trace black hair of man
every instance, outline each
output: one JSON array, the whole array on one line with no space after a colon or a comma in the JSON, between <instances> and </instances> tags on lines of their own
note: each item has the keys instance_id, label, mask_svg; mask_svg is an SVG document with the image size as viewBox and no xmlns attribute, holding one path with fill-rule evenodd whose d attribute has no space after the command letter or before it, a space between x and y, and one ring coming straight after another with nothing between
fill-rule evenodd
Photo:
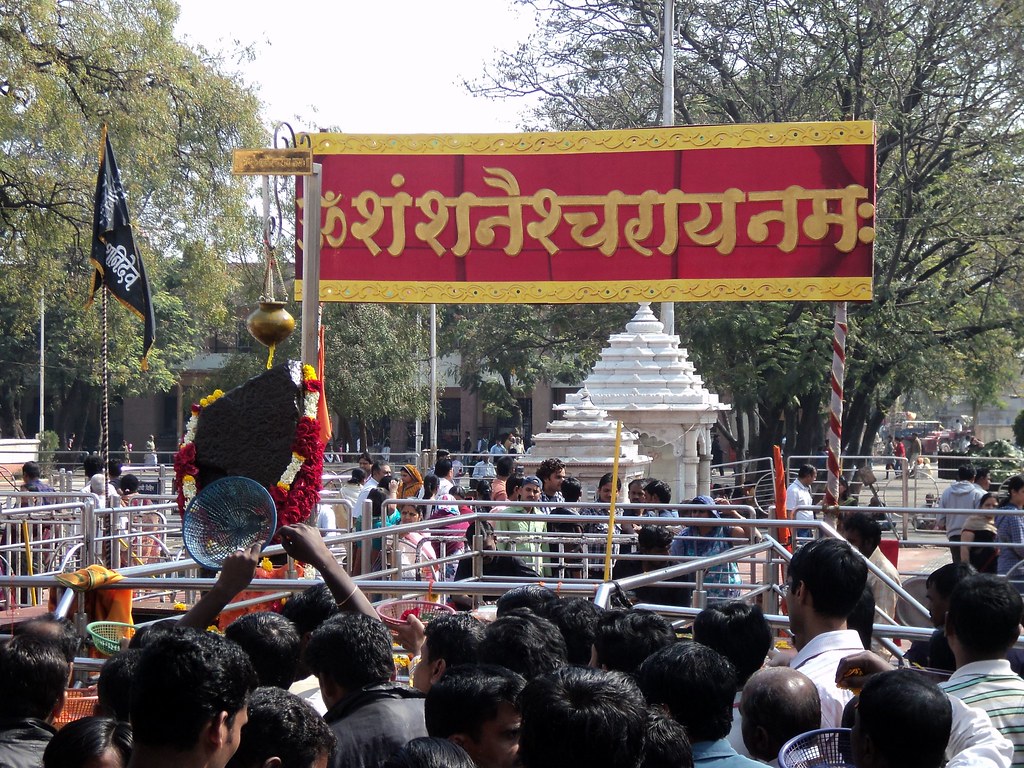
<instances>
[{"instance_id":1,"label":"black hair of man","mask_svg":"<svg viewBox=\"0 0 1024 768\"><path fill-rule=\"evenodd\" d=\"M673 644L677 639L671 625L661 614L643 610L611 610L602 613L595 627L593 644L596 654L596 664L602 668L633 674L650 655Z\"/></svg>"},{"instance_id":2,"label":"black hair of man","mask_svg":"<svg viewBox=\"0 0 1024 768\"><path fill-rule=\"evenodd\" d=\"M357 463L364 460L372 465L373 461L372 456L368 452L364 451L360 453L357 459Z\"/></svg>"},{"instance_id":3,"label":"black hair of man","mask_svg":"<svg viewBox=\"0 0 1024 768\"><path fill-rule=\"evenodd\" d=\"M494 529L492 524L486 520L476 520L468 526L465 536L468 544L472 545L474 538L478 535L485 539L489 536L494 535Z\"/></svg>"},{"instance_id":4,"label":"black hair of man","mask_svg":"<svg viewBox=\"0 0 1024 768\"><path fill-rule=\"evenodd\" d=\"M802 582L811 595L813 608L817 614L833 618L846 618L860 599L867 580L867 567L863 558L845 541L830 538L815 540L799 548L794 554L789 567L789 581L794 586Z\"/></svg>"},{"instance_id":5,"label":"black hair of man","mask_svg":"<svg viewBox=\"0 0 1024 768\"><path fill-rule=\"evenodd\" d=\"M39 479L41 475L41 471L38 463L34 461L28 461L23 464L22 469L22 480L26 482Z\"/></svg>"},{"instance_id":6,"label":"black hair of man","mask_svg":"<svg viewBox=\"0 0 1024 768\"><path fill-rule=\"evenodd\" d=\"M579 597L554 601L546 610L545 616L558 627L566 643L568 663L586 666L590 660L596 625L602 613L602 609L589 600Z\"/></svg>"},{"instance_id":7,"label":"black hair of man","mask_svg":"<svg viewBox=\"0 0 1024 768\"><path fill-rule=\"evenodd\" d=\"M479 646L484 636L484 625L466 612L439 616L428 623L425 628L425 638L422 656L432 662L444 660L447 670L457 665L477 662Z\"/></svg>"},{"instance_id":8,"label":"black hair of man","mask_svg":"<svg viewBox=\"0 0 1024 768\"><path fill-rule=\"evenodd\" d=\"M256 687L256 674L245 652L236 644L221 636L184 627L176 627L174 632L162 634L143 649L132 684L130 704L130 717L135 742L146 747L187 752L196 746L205 726L221 713L227 713L227 724L233 723L236 715L246 707L248 697Z\"/></svg>"},{"instance_id":9,"label":"black hair of man","mask_svg":"<svg viewBox=\"0 0 1024 768\"><path fill-rule=\"evenodd\" d=\"M522 676L502 666L494 664L466 664L451 669L430 688L424 703L424 714L428 735L447 739L456 734L464 734L475 740L480 738L483 724L498 717L498 707L503 703L515 706L526 682Z\"/></svg>"},{"instance_id":10,"label":"black hair of man","mask_svg":"<svg viewBox=\"0 0 1024 768\"><path fill-rule=\"evenodd\" d=\"M329 618L339 612L337 603L326 584L319 583L295 595L286 601L280 610L280 614L291 621L294 625L300 636L308 635Z\"/></svg>"},{"instance_id":11,"label":"black hair of man","mask_svg":"<svg viewBox=\"0 0 1024 768\"><path fill-rule=\"evenodd\" d=\"M865 649L870 650L873 636L873 625L875 613L875 601L874 594L870 586L865 586L860 598L847 618L847 628L857 632Z\"/></svg>"},{"instance_id":12,"label":"black hair of man","mask_svg":"<svg viewBox=\"0 0 1024 768\"><path fill-rule=\"evenodd\" d=\"M564 501L569 503L578 502L582 496L583 490L579 479L573 476L569 476L564 479L560 488Z\"/></svg>"},{"instance_id":13,"label":"black hair of man","mask_svg":"<svg viewBox=\"0 0 1024 768\"><path fill-rule=\"evenodd\" d=\"M133 743L132 729L128 722L100 716L91 716L72 721L62 727L47 745L43 755L43 765L49 768L69 768L73 766L95 765L97 761L105 757L109 760L108 752L113 751L119 756L121 765L127 765L132 751Z\"/></svg>"},{"instance_id":14,"label":"black hair of man","mask_svg":"<svg viewBox=\"0 0 1024 768\"><path fill-rule=\"evenodd\" d=\"M239 645L246 652L255 669L260 686L271 686L286 689L294 682L300 651L300 637L293 623L278 613L267 611L246 614L234 620L225 630L225 636Z\"/></svg>"},{"instance_id":15,"label":"black hair of man","mask_svg":"<svg viewBox=\"0 0 1024 768\"><path fill-rule=\"evenodd\" d=\"M227 768L262 768L267 760L278 756L281 768L313 768L319 758L330 755L336 744L336 737L322 717L302 699L277 687L260 687L251 695L248 705L248 721L242 728L238 749L227 764Z\"/></svg>"},{"instance_id":16,"label":"black hair of man","mask_svg":"<svg viewBox=\"0 0 1024 768\"><path fill-rule=\"evenodd\" d=\"M481 663L500 664L520 674L527 680L549 673L567 664L567 651L564 639L556 626L548 620L526 609L520 608L499 617L488 625L478 651L478 658Z\"/></svg>"},{"instance_id":17,"label":"black hair of man","mask_svg":"<svg viewBox=\"0 0 1024 768\"><path fill-rule=\"evenodd\" d=\"M772 644L771 629L760 608L738 600L734 600L705 608L696 618L693 625L693 639L723 654L735 667L740 688L751 675L762 667Z\"/></svg>"},{"instance_id":18,"label":"black hair of man","mask_svg":"<svg viewBox=\"0 0 1024 768\"><path fill-rule=\"evenodd\" d=\"M562 768L573 764L591 768L636 768L641 760L647 724L648 709L634 681L625 674L580 667L565 667L529 682L520 697L521 724L519 758L525 768Z\"/></svg>"},{"instance_id":19,"label":"black hair of man","mask_svg":"<svg viewBox=\"0 0 1024 768\"><path fill-rule=\"evenodd\" d=\"M383 474L383 469L387 462L380 460L376 460L371 463L370 475L375 478L380 478Z\"/></svg>"},{"instance_id":20,"label":"black hair of man","mask_svg":"<svg viewBox=\"0 0 1024 768\"><path fill-rule=\"evenodd\" d=\"M88 454L83 461L83 468L87 479L88 479L97 474L103 473L103 462L102 457L95 453Z\"/></svg>"},{"instance_id":21,"label":"black hair of man","mask_svg":"<svg viewBox=\"0 0 1024 768\"><path fill-rule=\"evenodd\" d=\"M865 556L870 556L879 545L882 537L882 530L880 524L864 512L852 512L844 517L843 528L845 532L857 532L865 550Z\"/></svg>"},{"instance_id":22,"label":"black hair of man","mask_svg":"<svg viewBox=\"0 0 1024 768\"><path fill-rule=\"evenodd\" d=\"M33 718L49 720L56 715L63 701L71 669L60 643L55 637L35 634L18 634L0 648L0 718L18 719Z\"/></svg>"},{"instance_id":23,"label":"black hair of man","mask_svg":"<svg viewBox=\"0 0 1024 768\"><path fill-rule=\"evenodd\" d=\"M539 584L527 584L510 589L500 596L496 603L496 615L500 617L517 608L526 608L538 615L545 615L548 608L560 599L552 589Z\"/></svg>"},{"instance_id":24,"label":"black hair of man","mask_svg":"<svg viewBox=\"0 0 1024 768\"><path fill-rule=\"evenodd\" d=\"M652 501L658 503L667 504L671 502L671 489L669 485L663 481L659 480L651 480L642 487L645 493L652 497Z\"/></svg>"},{"instance_id":25,"label":"black hair of man","mask_svg":"<svg viewBox=\"0 0 1024 768\"><path fill-rule=\"evenodd\" d=\"M977 574L976 569L967 562L949 563L940 567L929 574L926 580L926 587L932 587L943 597L949 598L959 582L968 577Z\"/></svg>"},{"instance_id":26,"label":"black hair of man","mask_svg":"<svg viewBox=\"0 0 1024 768\"><path fill-rule=\"evenodd\" d=\"M326 677L347 691L353 691L371 684L386 682L391 678L394 670L391 635L380 621L359 614L341 613L330 618L311 634L304 653L304 660L311 671L318 677Z\"/></svg>"},{"instance_id":27,"label":"black hair of man","mask_svg":"<svg viewBox=\"0 0 1024 768\"><path fill-rule=\"evenodd\" d=\"M97 688L97 711L121 721L128 721L130 714L130 701L132 681L141 657L142 650L129 648L114 654L105 661L100 671Z\"/></svg>"},{"instance_id":28,"label":"black hair of man","mask_svg":"<svg viewBox=\"0 0 1024 768\"><path fill-rule=\"evenodd\" d=\"M130 473L121 476L118 483L119 490L123 493L137 493L140 486L140 482L138 476Z\"/></svg>"},{"instance_id":29,"label":"black hair of man","mask_svg":"<svg viewBox=\"0 0 1024 768\"><path fill-rule=\"evenodd\" d=\"M120 478L122 471L122 466L121 462L115 459L110 459L107 464L107 473L110 480L115 481Z\"/></svg>"},{"instance_id":30,"label":"black hair of man","mask_svg":"<svg viewBox=\"0 0 1024 768\"><path fill-rule=\"evenodd\" d=\"M952 592L947 613L947 627L951 627L957 639L972 656L993 659L1002 659L1017 640L1024 604L1018 590L1003 577L987 574L975 574L959 582Z\"/></svg>"},{"instance_id":31,"label":"black hair of man","mask_svg":"<svg viewBox=\"0 0 1024 768\"><path fill-rule=\"evenodd\" d=\"M667 526L659 525L643 526L638 529L637 536L637 548L645 553L670 547L673 537L672 531Z\"/></svg>"},{"instance_id":32,"label":"black hair of man","mask_svg":"<svg viewBox=\"0 0 1024 768\"><path fill-rule=\"evenodd\" d=\"M522 486L524 482L524 477L517 475L511 475L506 481L506 492L509 499L512 499L515 494Z\"/></svg>"},{"instance_id":33,"label":"black hair of man","mask_svg":"<svg viewBox=\"0 0 1024 768\"><path fill-rule=\"evenodd\" d=\"M565 469L565 464L560 458L547 458L540 462L537 468L536 473L537 477L543 481L547 481L555 472Z\"/></svg>"},{"instance_id":34,"label":"black hair of man","mask_svg":"<svg viewBox=\"0 0 1024 768\"><path fill-rule=\"evenodd\" d=\"M648 714L644 748L640 768L693 768L694 764L691 745L685 728L661 710L651 709Z\"/></svg>"},{"instance_id":35,"label":"black hair of man","mask_svg":"<svg viewBox=\"0 0 1024 768\"><path fill-rule=\"evenodd\" d=\"M975 468L975 475L974 482L979 483L983 480L990 477L991 469L987 466L980 466Z\"/></svg>"},{"instance_id":36,"label":"black hair of man","mask_svg":"<svg viewBox=\"0 0 1024 768\"><path fill-rule=\"evenodd\" d=\"M939 768L944 762L944 752L949 739L952 721L951 705L946 694L936 685L909 669L901 669L870 676L859 697L853 736L854 759L856 763L859 754L863 755L867 748L875 758L871 763L902 768Z\"/></svg>"},{"instance_id":37,"label":"black hair of man","mask_svg":"<svg viewBox=\"0 0 1024 768\"><path fill-rule=\"evenodd\" d=\"M434 470L434 474L440 478L443 477L447 477L451 474L453 466L452 461L447 458L440 458L435 463Z\"/></svg>"},{"instance_id":38,"label":"black hair of man","mask_svg":"<svg viewBox=\"0 0 1024 768\"><path fill-rule=\"evenodd\" d=\"M510 455L501 455L495 462L495 468L496 476L500 478L507 478L511 476L514 470L515 464L515 457Z\"/></svg>"},{"instance_id":39,"label":"black hair of man","mask_svg":"<svg viewBox=\"0 0 1024 768\"><path fill-rule=\"evenodd\" d=\"M409 741L392 755L382 764L381 768L477 768L475 764L466 751L456 744L444 739L429 737L419 737Z\"/></svg>"},{"instance_id":40,"label":"black hair of man","mask_svg":"<svg viewBox=\"0 0 1024 768\"><path fill-rule=\"evenodd\" d=\"M813 481L817 475L817 468L812 464L804 464L799 467L797 476L805 485L809 485L808 480Z\"/></svg>"},{"instance_id":41,"label":"black hair of man","mask_svg":"<svg viewBox=\"0 0 1024 768\"><path fill-rule=\"evenodd\" d=\"M821 715L820 698L814 683L802 673L787 667L767 667L753 674L743 689L740 707L744 742L751 756L766 761L776 758L783 745L792 738L820 727Z\"/></svg>"},{"instance_id":42,"label":"black hair of man","mask_svg":"<svg viewBox=\"0 0 1024 768\"><path fill-rule=\"evenodd\" d=\"M973 482L976 477L976 468L970 462L958 465L957 472L958 480Z\"/></svg>"},{"instance_id":43,"label":"black hair of man","mask_svg":"<svg viewBox=\"0 0 1024 768\"><path fill-rule=\"evenodd\" d=\"M737 687L737 678L734 666L723 655L697 642L678 642L653 654L641 665L637 673L637 683L650 705L664 706L673 717L685 727L693 744L725 738L731 730L733 702Z\"/></svg>"},{"instance_id":44,"label":"black hair of man","mask_svg":"<svg viewBox=\"0 0 1024 768\"><path fill-rule=\"evenodd\" d=\"M175 633L179 627L176 620L161 620L145 626L138 628L129 642L128 649L142 649L164 635Z\"/></svg>"},{"instance_id":45,"label":"black hair of man","mask_svg":"<svg viewBox=\"0 0 1024 768\"><path fill-rule=\"evenodd\" d=\"M32 634L38 636L53 638L57 641L67 662L72 665L79 652L81 645L81 638L73 622L67 618L59 618L51 612L30 619L22 624L19 630L19 634Z\"/></svg>"}]
</instances>

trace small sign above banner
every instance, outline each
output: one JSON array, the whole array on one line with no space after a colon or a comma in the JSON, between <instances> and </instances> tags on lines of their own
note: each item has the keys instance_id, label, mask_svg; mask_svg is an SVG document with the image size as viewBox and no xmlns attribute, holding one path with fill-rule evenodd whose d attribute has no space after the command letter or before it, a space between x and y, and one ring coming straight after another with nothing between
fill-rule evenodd
<instances>
[{"instance_id":1,"label":"small sign above banner","mask_svg":"<svg viewBox=\"0 0 1024 768\"><path fill-rule=\"evenodd\" d=\"M311 175L313 168L312 154L308 148L280 148L278 149L234 149L232 156L232 175Z\"/></svg>"},{"instance_id":2,"label":"small sign above banner","mask_svg":"<svg viewBox=\"0 0 1024 768\"><path fill-rule=\"evenodd\" d=\"M318 133L301 135L322 167L320 301L431 303L552 303L777 300L854 301L871 299L875 203L875 124L860 122L706 126L577 133L533 133L509 135L387 136ZM302 298L301 272L296 278L296 299ZM297 179L297 201L302 208L302 179ZM301 226L296 237L301 256Z\"/></svg>"}]
</instances>

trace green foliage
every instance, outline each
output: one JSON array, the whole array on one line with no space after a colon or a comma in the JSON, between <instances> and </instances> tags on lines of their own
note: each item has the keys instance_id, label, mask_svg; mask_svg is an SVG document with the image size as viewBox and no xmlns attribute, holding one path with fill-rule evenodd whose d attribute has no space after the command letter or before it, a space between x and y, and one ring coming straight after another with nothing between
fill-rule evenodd
<instances>
[{"instance_id":1,"label":"green foliage","mask_svg":"<svg viewBox=\"0 0 1024 768\"><path fill-rule=\"evenodd\" d=\"M1015 442L1018 447L1024 448L1024 410L1021 410L1015 419L1013 425L1013 431Z\"/></svg>"},{"instance_id":2,"label":"green foliage","mask_svg":"<svg viewBox=\"0 0 1024 768\"><path fill-rule=\"evenodd\" d=\"M20 390L34 378L30 361L35 354L39 290L46 291L47 401L59 404L54 426L62 433L70 413L94 396L99 382L100 333L99 302L86 310L93 200L101 126L107 123L128 196L136 240L149 273L157 319L157 342L147 375L140 372L141 322L116 303L108 310L113 395L163 392L175 382L180 364L194 356L208 331L226 320L226 298L238 288L238 270L225 268L251 251L259 232L248 204L248 186L230 177L231 148L266 144L254 93L225 72L225 63L201 49L191 49L172 38L178 7L169 0L70 0L58 3L17 0L0 7L0 130L5 159L0 178L0 298L8 330L0 344L0 417L5 431L16 430L20 419Z\"/></svg>"},{"instance_id":3,"label":"green foliage","mask_svg":"<svg viewBox=\"0 0 1024 768\"><path fill-rule=\"evenodd\" d=\"M540 380L578 382L591 370L609 333L620 329L635 311L635 305L497 305L448 306L442 315L440 342L443 349L459 352L461 356L460 385L473 391L479 391L487 412L522 424L522 415L516 398L526 396Z\"/></svg>"}]
</instances>

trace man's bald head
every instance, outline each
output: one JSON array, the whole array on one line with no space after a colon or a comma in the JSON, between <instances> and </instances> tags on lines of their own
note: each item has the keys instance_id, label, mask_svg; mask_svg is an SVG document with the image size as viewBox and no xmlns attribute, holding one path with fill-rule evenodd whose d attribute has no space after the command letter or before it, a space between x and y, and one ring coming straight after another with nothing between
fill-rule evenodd
<instances>
[{"instance_id":1,"label":"man's bald head","mask_svg":"<svg viewBox=\"0 0 1024 768\"><path fill-rule=\"evenodd\" d=\"M740 706L743 740L751 756L766 761L775 759L783 745L795 736L820 727L821 711L819 696L814 684L806 675L787 667L768 667L753 674L743 688Z\"/></svg>"}]
</instances>

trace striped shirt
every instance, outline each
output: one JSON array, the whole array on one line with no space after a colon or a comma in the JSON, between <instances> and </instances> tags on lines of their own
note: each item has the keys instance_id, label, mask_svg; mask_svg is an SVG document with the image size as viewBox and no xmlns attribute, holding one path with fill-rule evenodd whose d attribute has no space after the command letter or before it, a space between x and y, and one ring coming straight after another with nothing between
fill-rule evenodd
<instances>
[{"instance_id":1,"label":"striped shirt","mask_svg":"<svg viewBox=\"0 0 1024 768\"><path fill-rule=\"evenodd\" d=\"M940 685L948 694L962 700L965 704L985 711L998 731L1013 743L1014 749L1013 766L1024 766L1024 679L1014 673L1008 661L1001 659L974 662L965 665L956 670L948 680Z\"/></svg>"}]
</instances>

